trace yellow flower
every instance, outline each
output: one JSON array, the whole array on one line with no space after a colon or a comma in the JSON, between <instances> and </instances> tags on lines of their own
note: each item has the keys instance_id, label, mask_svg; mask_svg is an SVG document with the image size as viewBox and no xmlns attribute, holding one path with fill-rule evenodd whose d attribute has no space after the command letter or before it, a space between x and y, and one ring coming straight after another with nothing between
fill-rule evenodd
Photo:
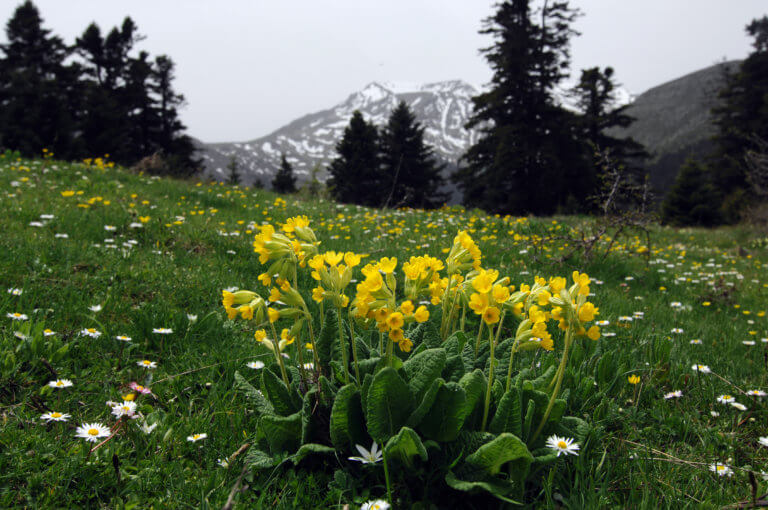
<instances>
[{"instance_id":1,"label":"yellow flower","mask_svg":"<svg viewBox=\"0 0 768 510\"><path fill-rule=\"evenodd\" d=\"M579 309L578 313L579 321L584 322L588 322L593 320L598 313L599 308L595 307L591 302L585 302Z\"/></svg>"},{"instance_id":2,"label":"yellow flower","mask_svg":"<svg viewBox=\"0 0 768 510\"><path fill-rule=\"evenodd\" d=\"M402 327L404 323L403 314L399 312L393 312L387 317L386 322L388 327L392 330L403 328Z\"/></svg>"},{"instance_id":3,"label":"yellow flower","mask_svg":"<svg viewBox=\"0 0 768 510\"><path fill-rule=\"evenodd\" d=\"M393 272L397 264L397 258L395 257L387 258L389 257L382 257L379 263L379 267L384 274L389 274Z\"/></svg>"},{"instance_id":4,"label":"yellow flower","mask_svg":"<svg viewBox=\"0 0 768 510\"><path fill-rule=\"evenodd\" d=\"M410 352L413 345L412 341L411 340L407 338L402 338L398 343L399 349L403 352Z\"/></svg>"},{"instance_id":5,"label":"yellow flower","mask_svg":"<svg viewBox=\"0 0 768 510\"><path fill-rule=\"evenodd\" d=\"M62 191L61 194L64 197L70 197L74 195L75 195L75 191L71 190L64 190L66 191Z\"/></svg>"},{"instance_id":6,"label":"yellow flower","mask_svg":"<svg viewBox=\"0 0 768 510\"><path fill-rule=\"evenodd\" d=\"M539 306L543 306L547 305L551 296L550 292L546 291L548 290L542 290L538 295L537 302Z\"/></svg>"},{"instance_id":7,"label":"yellow flower","mask_svg":"<svg viewBox=\"0 0 768 510\"><path fill-rule=\"evenodd\" d=\"M413 304L410 300L406 300L408 301L404 301L400 306L400 309L403 314L407 316L413 314L415 308Z\"/></svg>"},{"instance_id":8,"label":"yellow flower","mask_svg":"<svg viewBox=\"0 0 768 510\"><path fill-rule=\"evenodd\" d=\"M711 302L707 301L706 301L702 303L702 306L707 307L711 305Z\"/></svg>"},{"instance_id":9,"label":"yellow flower","mask_svg":"<svg viewBox=\"0 0 768 510\"><path fill-rule=\"evenodd\" d=\"M564 289L567 284L567 280L562 277L552 277L549 281L550 292L554 295L559 295L560 291Z\"/></svg>"},{"instance_id":10,"label":"yellow flower","mask_svg":"<svg viewBox=\"0 0 768 510\"><path fill-rule=\"evenodd\" d=\"M482 315L485 311L489 304L489 300L487 295L483 294L473 293L470 297L469 307L478 315Z\"/></svg>"},{"instance_id":11,"label":"yellow flower","mask_svg":"<svg viewBox=\"0 0 768 510\"><path fill-rule=\"evenodd\" d=\"M592 325L587 332L587 337L594 341L597 341L600 337L601 335L599 327Z\"/></svg>"},{"instance_id":12,"label":"yellow flower","mask_svg":"<svg viewBox=\"0 0 768 510\"><path fill-rule=\"evenodd\" d=\"M280 300L282 296L280 292L277 288L273 287L270 292L269 299L270 302L275 302Z\"/></svg>"},{"instance_id":13,"label":"yellow flower","mask_svg":"<svg viewBox=\"0 0 768 510\"><path fill-rule=\"evenodd\" d=\"M284 328L281 332L281 340L285 341L284 345L281 341L281 348L285 345L289 345L293 343L295 341L295 337L290 337L290 330L286 328Z\"/></svg>"},{"instance_id":14,"label":"yellow flower","mask_svg":"<svg viewBox=\"0 0 768 510\"><path fill-rule=\"evenodd\" d=\"M429 313L425 306L422 305L415 311L414 316L415 320L420 323L426 322L427 321L429 317Z\"/></svg>"},{"instance_id":15,"label":"yellow flower","mask_svg":"<svg viewBox=\"0 0 768 510\"><path fill-rule=\"evenodd\" d=\"M475 290L481 293L485 294L489 293L492 289L493 283L495 279L491 273L487 271L483 270L472 280L472 285Z\"/></svg>"},{"instance_id":16,"label":"yellow flower","mask_svg":"<svg viewBox=\"0 0 768 510\"><path fill-rule=\"evenodd\" d=\"M499 303L503 303L507 301L510 297L510 293L509 288L503 285L498 284L493 286L492 293L493 298L495 302Z\"/></svg>"},{"instance_id":17,"label":"yellow flower","mask_svg":"<svg viewBox=\"0 0 768 510\"><path fill-rule=\"evenodd\" d=\"M534 323L541 323L547 321L547 315L545 311L540 309L538 306L534 305L529 309L529 319Z\"/></svg>"},{"instance_id":18,"label":"yellow flower","mask_svg":"<svg viewBox=\"0 0 768 510\"><path fill-rule=\"evenodd\" d=\"M270 286L271 284L271 276L265 272L259 275L258 280L265 286Z\"/></svg>"},{"instance_id":19,"label":"yellow flower","mask_svg":"<svg viewBox=\"0 0 768 510\"><path fill-rule=\"evenodd\" d=\"M254 332L254 337L256 341L261 342L265 339L267 335L265 330L263 329L259 329Z\"/></svg>"},{"instance_id":20,"label":"yellow flower","mask_svg":"<svg viewBox=\"0 0 768 510\"><path fill-rule=\"evenodd\" d=\"M403 340L404 336L402 329L392 329L389 333L389 338L393 341L398 343Z\"/></svg>"},{"instance_id":21,"label":"yellow flower","mask_svg":"<svg viewBox=\"0 0 768 510\"><path fill-rule=\"evenodd\" d=\"M312 290L312 299L315 301L319 303L323 301L324 297L324 290L322 287L318 286Z\"/></svg>"},{"instance_id":22,"label":"yellow flower","mask_svg":"<svg viewBox=\"0 0 768 510\"><path fill-rule=\"evenodd\" d=\"M491 306L484 311L483 315L483 319L486 324L490 325L499 322L499 318L500 312L498 308Z\"/></svg>"},{"instance_id":23,"label":"yellow flower","mask_svg":"<svg viewBox=\"0 0 768 510\"><path fill-rule=\"evenodd\" d=\"M346 252L344 256L344 260L345 264L349 267L354 267L360 264L361 256L350 252Z\"/></svg>"},{"instance_id":24,"label":"yellow flower","mask_svg":"<svg viewBox=\"0 0 768 510\"><path fill-rule=\"evenodd\" d=\"M329 266L334 267L339 264L343 260L344 254L340 252L339 253L332 251L324 253L324 257L325 261Z\"/></svg>"},{"instance_id":25,"label":"yellow flower","mask_svg":"<svg viewBox=\"0 0 768 510\"><path fill-rule=\"evenodd\" d=\"M254 311L252 307L249 305L241 305L238 309L240 313L242 318L248 320L252 320Z\"/></svg>"},{"instance_id":26,"label":"yellow flower","mask_svg":"<svg viewBox=\"0 0 768 510\"><path fill-rule=\"evenodd\" d=\"M121 397L124 399L122 400L127 401L133 401L135 398L135 394L131 393L128 394Z\"/></svg>"},{"instance_id":27,"label":"yellow flower","mask_svg":"<svg viewBox=\"0 0 768 510\"><path fill-rule=\"evenodd\" d=\"M280 312L277 310L270 307L268 309L268 313L269 321L272 323L276 322L280 317Z\"/></svg>"},{"instance_id":28,"label":"yellow flower","mask_svg":"<svg viewBox=\"0 0 768 510\"><path fill-rule=\"evenodd\" d=\"M640 378L638 375L633 374L628 377L628 383L632 385L635 385L639 383L641 379Z\"/></svg>"}]
</instances>

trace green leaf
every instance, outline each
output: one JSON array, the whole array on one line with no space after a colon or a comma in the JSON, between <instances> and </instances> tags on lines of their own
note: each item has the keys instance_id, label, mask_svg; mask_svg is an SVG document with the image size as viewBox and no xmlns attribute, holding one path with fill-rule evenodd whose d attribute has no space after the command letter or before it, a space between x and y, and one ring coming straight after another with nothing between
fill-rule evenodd
<instances>
[{"instance_id":1,"label":"green leaf","mask_svg":"<svg viewBox=\"0 0 768 510\"><path fill-rule=\"evenodd\" d=\"M314 454L333 454L337 451L331 447L319 444L312 443L308 443L301 446L297 452L292 456L290 458L294 465L298 465L299 462L308 456Z\"/></svg>"},{"instance_id":2,"label":"green leaf","mask_svg":"<svg viewBox=\"0 0 768 510\"><path fill-rule=\"evenodd\" d=\"M367 444L367 435L364 429L364 420L360 394L355 384L349 384L339 390L334 401L330 418L330 437L333 444L338 448L345 449L357 444Z\"/></svg>"},{"instance_id":3,"label":"green leaf","mask_svg":"<svg viewBox=\"0 0 768 510\"><path fill-rule=\"evenodd\" d=\"M423 344L430 348L440 347L441 342L440 335L432 320L419 324L409 332L409 337L415 345L419 345Z\"/></svg>"},{"instance_id":4,"label":"green leaf","mask_svg":"<svg viewBox=\"0 0 768 510\"><path fill-rule=\"evenodd\" d=\"M333 358L334 346L339 341L338 318L335 310L329 308L325 314L324 321L319 335L316 341L316 346L319 362L324 373L331 373L330 363Z\"/></svg>"},{"instance_id":5,"label":"green leaf","mask_svg":"<svg viewBox=\"0 0 768 510\"><path fill-rule=\"evenodd\" d=\"M487 386L487 380L484 374L481 370L477 369L472 372L465 374L460 380L458 384L464 389L466 396L466 401L464 414L465 420L470 418L475 411L481 409L485 399L485 394Z\"/></svg>"},{"instance_id":6,"label":"green leaf","mask_svg":"<svg viewBox=\"0 0 768 510\"><path fill-rule=\"evenodd\" d=\"M245 458L245 464L249 466L253 469L259 470L272 468L277 465L279 461L265 452L254 447L251 447L248 452Z\"/></svg>"},{"instance_id":7,"label":"green leaf","mask_svg":"<svg viewBox=\"0 0 768 510\"><path fill-rule=\"evenodd\" d=\"M387 367L375 375L369 389L367 399L367 422L369 435L382 444L398 432L406 422L412 410L413 404L413 398L408 386L397 373L394 369Z\"/></svg>"},{"instance_id":8,"label":"green leaf","mask_svg":"<svg viewBox=\"0 0 768 510\"><path fill-rule=\"evenodd\" d=\"M385 456L388 460L394 460L409 468L413 467L415 457L419 457L423 461L427 461L427 452L418 434L412 429L407 427L403 427L398 434L389 440L383 449Z\"/></svg>"},{"instance_id":9,"label":"green leaf","mask_svg":"<svg viewBox=\"0 0 768 510\"><path fill-rule=\"evenodd\" d=\"M534 400L529 400L526 407L526 412L524 417L523 428L523 435L522 437L527 439L530 437L532 424L533 424L534 417L536 410L536 404Z\"/></svg>"},{"instance_id":10,"label":"green leaf","mask_svg":"<svg viewBox=\"0 0 768 510\"><path fill-rule=\"evenodd\" d=\"M505 432L511 433L518 437L522 437L522 412L520 391L515 387L513 387L502 396L495 414L489 425L489 431L498 434Z\"/></svg>"},{"instance_id":11,"label":"green leaf","mask_svg":"<svg viewBox=\"0 0 768 510\"><path fill-rule=\"evenodd\" d=\"M262 384L266 398L270 401L276 413L283 416L287 416L296 412L299 409L294 405L294 401L291 397L290 390L281 379L270 370L265 370L262 370Z\"/></svg>"},{"instance_id":12,"label":"green leaf","mask_svg":"<svg viewBox=\"0 0 768 510\"><path fill-rule=\"evenodd\" d=\"M369 390L374 378L373 374L366 374L363 378L363 383L361 389L361 404L363 411L367 416L367 398Z\"/></svg>"},{"instance_id":13,"label":"green leaf","mask_svg":"<svg viewBox=\"0 0 768 510\"><path fill-rule=\"evenodd\" d=\"M441 375L445 380L453 382L458 382L465 373L465 366L462 357L459 355L452 355L447 358L445 367Z\"/></svg>"},{"instance_id":14,"label":"green leaf","mask_svg":"<svg viewBox=\"0 0 768 510\"><path fill-rule=\"evenodd\" d=\"M502 433L492 441L482 446L475 452L466 458L466 464L473 469L489 475L497 475L501 470L502 466L509 462L512 463L511 475L516 481L521 482L525 480L533 457L524 443L515 435L508 433Z\"/></svg>"},{"instance_id":15,"label":"green leaf","mask_svg":"<svg viewBox=\"0 0 768 510\"><path fill-rule=\"evenodd\" d=\"M323 375L321 375L318 380L318 384L320 389L321 397L324 405L330 407L334 400L336 392L335 388L329 379Z\"/></svg>"},{"instance_id":16,"label":"green leaf","mask_svg":"<svg viewBox=\"0 0 768 510\"><path fill-rule=\"evenodd\" d=\"M406 423L407 427L417 427L429 411L434 403L439 389L446 383L443 379L436 379L425 393L419 404L409 417Z\"/></svg>"},{"instance_id":17,"label":"green leaf","mask_svg":"<svg viewBox=\"0 0 768 510\"><path fill-rule=\"evenodd\" d=\"M457 437L464 422L466 402L467 398L464 389L456 383L447 383L439 388L434 403L418 427L425 437L443 442L452 441Z\"/></svg>"},{"instance_id":18,"label":"green leaf","mask_svg":"<svg viewBox=\"0 0 768 510\"><path fill-rule=\"evenodd\" d=\"M445 477L447 485L456 490L470 493L487 492L501 500L513 504L522 505L522 503L511 499L505 496L514 490L513 484L506 480L488 476L484 477L480 480L470 481L460 479L450 470Z\"/></svg>"},{"instance_id":19,"label":"green leaf","mask_svg":"<svg viewBox=\"0 0 768 510\"><path fill-rule=\"evenodd\" d=\"M259 415L274 414L274 409L272 405L262 393L248 382L237 370L234 375L234 387L245 395L246 399L255 405L256 410Z\"/></svg>"},{"instance_id":20,"label":"green leaf","mask_svg":"<svg viewBox=\"0 0 768 510\"><path fill-rule=\"evenodd\" d=\"M302 425L301 420L301 413L298 412L286 417L282 416L267 415L261 418L259 426L262 431L269 446L270 450L273 454L280 452L293 452L300 446L301 442Z\"/></svg>"},{"instance_id":21,"label":"green leaf","mask_svg":"<svg viewBox=\"0 0 768 510\"><path fill-rule=\"evenodd\" d=\"M318 388L314 387L304 394L301 412L301 423L302 427L301 436L301 444L311 443L312 439L318 436L322 427L318 422L314 415L319 410Z\"/></svg>"},{"instance_id":22,"label":"green leaf","mask_svg":"<svg viewBox=\"0 0 768 510\"><path fill-rule=\"evenodd\" d=\"M429 349L408 359L403 364L403 369L407 375L409 388L414 395L419 395L429 387L435 379L439 377L446 363L446 352L442 349Z\"/></svg>"}]
</instances>

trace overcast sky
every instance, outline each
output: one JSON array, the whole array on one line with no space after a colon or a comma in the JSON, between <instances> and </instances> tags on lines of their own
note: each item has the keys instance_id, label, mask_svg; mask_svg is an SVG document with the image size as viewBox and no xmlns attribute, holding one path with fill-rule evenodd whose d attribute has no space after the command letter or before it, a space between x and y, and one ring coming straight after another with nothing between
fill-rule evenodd
<instances>
[{"instance_id":1,"label":"overcast sky","mask_svg":"<svg viewBox=\"0 0 768 510\"><path fill-rule=\"evenodd\" d=\"M492 42L478 33L482 20L493 12L494 0L215 0L36 0L46 26L70 43L94 20L106 32L130 15L147 38L138 46L153 55L168 54L177 64L176 90L184 94L188 103L181 113L191 135L208 142L243 141L261 137L302 115L329 108L374 80L426 83L458 78L480 86L490 80L490 69L478 51ZM766 0L572 0L571 4L585 13L574 26L583 34L572 41L572 73L577 77L579 68L613 65L618 81L634 94L719 61L746 57L751 47L743 27L752 19L768 13ZM0 19L7 20L21 1L0 0Z\"/></svg>"}]
</instances>

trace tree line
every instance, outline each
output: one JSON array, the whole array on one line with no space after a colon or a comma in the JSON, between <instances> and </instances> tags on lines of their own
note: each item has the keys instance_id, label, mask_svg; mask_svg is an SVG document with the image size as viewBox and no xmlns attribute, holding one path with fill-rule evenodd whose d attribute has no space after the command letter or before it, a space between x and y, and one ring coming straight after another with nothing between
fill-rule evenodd
<instances>
[{"instance_id":1,"label":"tree line","mask_svg":"<svg viewBox=\"0 0 768 510\"><path fill-rule=\"evenodd\" d=\"M640 144L629 138L617 138L609 134L611 128L629 126L633 120L616 102L614 72L611 67L583 69L578 83L569 93L579 111L574 111L561 105L555 96L556 88L567 77L570 64L569 41L576 33L570 26L580 13L570 8L567 1L546 2L539 8L533 8L530 0L509 0L498 5L496 13L484 21L482 33L493 36L494 44L482 52L494 71L490 89L473 98L474 112L466 128L479 130L480 136L461 159L459 168L449 179L462 191L464 205L498 213L521 214L551 214L557 212L592 212L596 205L591 199L604 182L600 155L608 152L627 180L640 181L643 177L640 164L646 153ZM423 142L423 129L405 104L401 102L381 131L366 122L356 111L336 148L338 156L329 167L331 193L338 201L377 206L437 207L445 200L445 179L431 149Z\"/></svg>"},{"instance_id":2,"label":"tree line","mask_svg":"<svg viewBox=\"0 0 768 510\"><path fill-rule=\"evenodd\" d=\"M17 150L24 156L37 156L44 147L62 159L71 159L109 155L110 160L130 167L150 155L161 155L162 168L152 168L157 172L182 176L192 175L200 169L200 162L194 158L195 147L179 117L178 110L184 103L184 97L173 89L175 66L170 56L162 55L153 58L145 51L136 51L135 47L143 38L133 20L127 16L121 25L104 34L96 23L91 23L73 44L67 44L43 25L39 10L28 0L18 7L6 25L6 43L0 46L0 147Z\"/></svg>"}]
</instances>

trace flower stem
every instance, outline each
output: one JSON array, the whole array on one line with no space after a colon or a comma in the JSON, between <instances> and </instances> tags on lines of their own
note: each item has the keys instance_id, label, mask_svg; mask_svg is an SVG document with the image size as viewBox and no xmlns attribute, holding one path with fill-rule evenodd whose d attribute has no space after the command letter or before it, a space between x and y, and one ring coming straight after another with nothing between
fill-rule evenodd
<instances>
[{"instance_id":1,"label":"flower stem","mask_svg":"<svg viewBox=\"0 0 768 510\"><path fill-rule=\"evenodd\" d=\"M276 359L281 371L282 378L286 386L289 386L289 383L286 370L282 358L282 354L280 350L278 337L273 323L270 321L270 325L273 335L273 342L274 352Z\"/></svg>"},{"instance_id":2,"label":"flower stem","mask_svg":"<svg viewBox=\"0 0 768 510\"><path fill-rule=\"evenodd\" d=\"M344 334L341 314L341 310L340 306L337 310L337 314L339 335L339 339L342 355L342 366L345 382L345 384L349 384L348 357L346 346L344 339Z\"/></svg>"},{"instance_id":3,"label":"flower stem","mask_svg":"<svg viewBox=\"0 0 768 510\"><path fill-rule=\"evenodd\" d=\"M572 339L573 327L571 324L566 333L564 351L558 370L556 383L547 407L540 423L528 444L532 444L540 434L546 424L556 399L559 394L564 376L570 346Z\"/></svg>"},{"instance_id":4,"label":"flower stem","mask_svg":"<svg viewBox=\"0 0 768 510\"><path fill-rule=\"evenodd\" d=\"M495 341L492 329L489 325L490 358L490 366L484 408L481 428L481 432L485 432L489 410L491 395L491 391L493 383L495 358L494 359L495 345Z\"/></svg>"},{"instance_id":5,"label":"flower stem","mask_svg":"<svg viewBox=\"0 0 768 510\"><path fill-rule=\"evenodd\" d=\"M475 358L477 358L481 341L481 335L484 323L481 317L480 322L480 324L477 335L475 347Z\"/></svg>"},{"instance_id":6,"label":"flower stem","mask_svg":"<svg viewBox=\"0 0 768 510\"><path fill-rule=\"evenodd\" d=\"M391 486L389 476L386 453L382 447L382 457L384 470L386 487L387 491L388 500L392 505L393 502L391 490Z\"/></svg>"}]
</instances>

